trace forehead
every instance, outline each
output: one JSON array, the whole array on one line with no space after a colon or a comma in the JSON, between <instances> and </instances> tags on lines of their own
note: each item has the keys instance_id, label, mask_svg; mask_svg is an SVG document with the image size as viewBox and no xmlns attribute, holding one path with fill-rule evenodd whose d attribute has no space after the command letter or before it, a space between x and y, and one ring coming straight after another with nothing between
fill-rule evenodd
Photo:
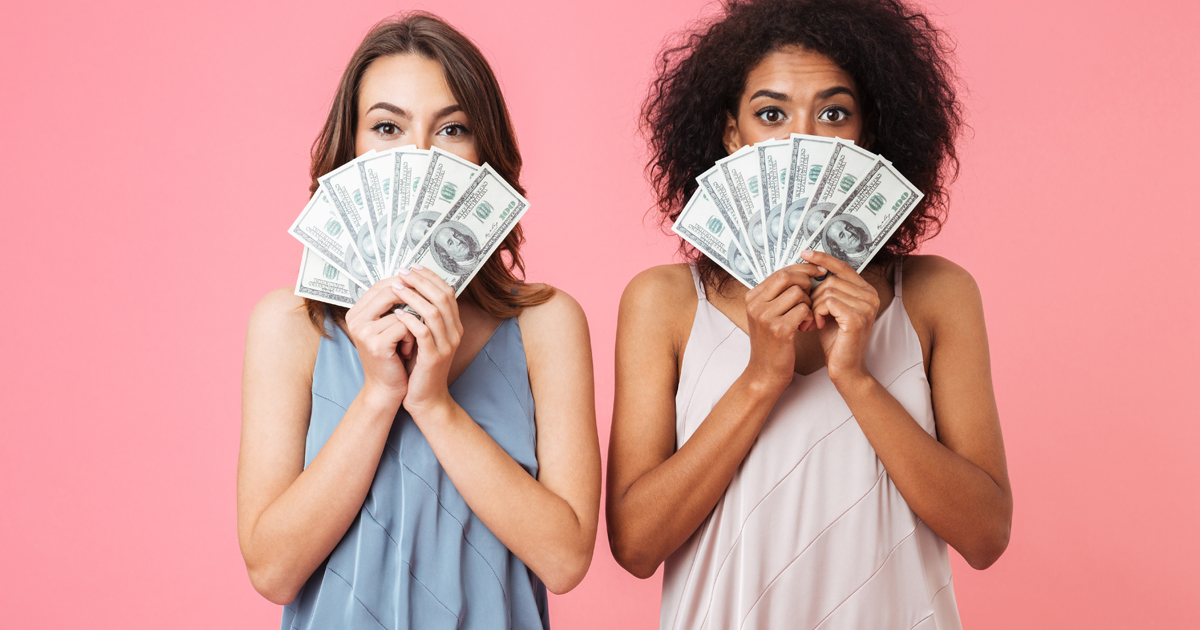
<instances>
[{"instance_id":1,"label":"forehead","mask_svg":"<svg viewBox=\"0 0 1200 630\"><path fill-rule=\"evenodd\" d=\"M435 60L411 54L383 56L373 61L365 70L360 87L359 102L362 109L382 101L397 105L407 110L422 109L422 105L432 109L438 109L456 103L440 64Z\"/></svg>"},{"instance_id":2,"label":"forehead","mask_svg":"<svg viewBox=\"0 0 1200 630\"><path fill-rule=\"evenodd\" d=\"M751 68L747 75L746 90L749 95L760 89L766 89L791 95L804 95L835 86L856 87L852 77L828 57L820 53L798 46L787 46L768 53L758 64Z\"/></svg>"}]
</instances>

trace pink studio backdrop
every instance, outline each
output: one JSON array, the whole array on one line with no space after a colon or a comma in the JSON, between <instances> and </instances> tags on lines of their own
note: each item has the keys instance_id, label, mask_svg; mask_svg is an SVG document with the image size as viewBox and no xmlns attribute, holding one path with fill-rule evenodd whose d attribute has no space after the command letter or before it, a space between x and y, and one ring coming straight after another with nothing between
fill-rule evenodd
<instances>
[{"instance_id":1,"label":"pink studio backdrop","mask_svg":"<svg viewBox=\"0 0 1200 630\"><path fill-rule=\"evenodd\" d=\"M596 360L599 431L605 449L610 418L616 303L625 284L638 270L672 260L674 244L643 218L650 201L634 117L663 38L712 9L700 0L560 2L170 3L129 0L112 3L7 3L0 42L3 214L3 438L0 442L0 625L13 628L273 628L281 612L251 589L236 545L234 483L238 444L241 357L247 313L264 293L294 281L301 247L284 232L306 200L308 147L320 128L341 69L372 23L402 8L425 8L441 14L479 42L502 80L521 140L533 209L526 220L529 275L574 294L589 314ZM1200 431L1195 403L1198 305L1194 256L1184 256L1200 230L1195 195L1200 11L1193 2L944 1L929 8L956 37L972 125L948 226L924 251L948 256L974 273L986 300L995 378L1016 502L1011 545L995 567L978 573L954 556L959 607L969 629L1200 627L1200 492ZM590 575L573 593L550 600L555 628L653 628L657 622L660 576L640 582L616 566L601 530Z\"/></svg>"}]
</instances>

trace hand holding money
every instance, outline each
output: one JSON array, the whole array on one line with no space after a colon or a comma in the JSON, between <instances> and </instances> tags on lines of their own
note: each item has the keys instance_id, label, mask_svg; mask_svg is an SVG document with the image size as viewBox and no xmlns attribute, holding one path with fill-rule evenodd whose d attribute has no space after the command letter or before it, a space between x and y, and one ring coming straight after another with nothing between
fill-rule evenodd
<instances>
[{"instance_id":1,"label":"hand holding money","mask_svg":"<svg viewBox=\"0 0 1200 630\"><path fill-rule=\"evenodd\" d=\"M422 265L448 285L454 297L458 296L529 208L529 203L488 165L478 166L437 148L429 150L403 147L358 157L319 179L321 185L288 231L305 245L295 292L299 296L349 308L365 297L373 285L396 275L399 270ZM412 306L405 308L410 314L423 316Z\"/></svg>"},{"instance_id":2,"label":"hand holding money","mask_svg":"<svg viewBox=\"0 0 1200 630\"><path fill-rule=\"evenodd\" d=\"M392 286L395 294L407 306L394 310L395 317L412 331L416 342L415 361L412 365L408 394L404 402L405 408L419 423L426 412L437 407L442 407L453 402L448 390L448 381L450 366L463 335L463 330L454 291L434 271L415 264L411 270L401 270Z\"/></svg>"},{"instance_id":3,"label":"hand holding money","mask_svg":"<svg viewBox=\"0 0 1200 630\"><path fill-rule=\"evenodd\" d=\"M842 139L793 134L788 140L763 142L740 149L697 178L698 187L673 226L673 231L751 289L780 268L805 262L800 253L807 250L825 252L848 264L857 274L863 270L924 196L885 159Z\"/></svg>"},{"instance_id":4,"label":"hand holding money","mask_svg":"<svg viewBox=\"0 0 1200 630\"><path fill-rule=\"evenodd\" d=\"M865 359L871 333L880 304L877 290L846 262L828 253L816 251L804 251L803 259L811 264L802 267L823 267L831 273L812 291L812 311L824 354L829 377L839 387L856 379L871 378Z\"/></svg>"}]
</instances>

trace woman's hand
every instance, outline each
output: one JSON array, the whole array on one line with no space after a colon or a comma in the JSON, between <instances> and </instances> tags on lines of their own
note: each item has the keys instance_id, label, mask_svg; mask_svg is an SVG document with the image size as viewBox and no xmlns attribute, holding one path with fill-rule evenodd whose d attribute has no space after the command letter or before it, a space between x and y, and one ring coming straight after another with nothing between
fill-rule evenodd
<instances>
[{"instance_id":1,"label":"woman's hand","mask_svg":"<svg viewBox=\"0 0 1200 630\"><path fill-rule=\"evenodd\" d=\"M411 366L408 391L403 406L415 419L426 411L453 402L448 391L448 377L451 364L463 335L463 329L454 292L444 281L431 271L420 266L415 266L406 274L402 271L393 289L399 298L422 317L424 321L403 310L397 309L395 315L414 335L416 342L415 362Z\"/></svg>"},{"instance_id":2,"label":"woman's hand","mask_svg":"<svg viewBox=\"0 0 1200 630\"><path fill-rule=\"evenodd\" d=\"M780 392L792 382L795 366L794 337L804 323L813 321L812 300L809 294L812 279L826 273L812 265L791 265L776 271L745 295L748 332L751 344L751 355L747 371L754 380Z\"/></svg>"},{"instance_id":3,"label":"woman's hand","mask_svg":"<svg viewBox=\"0 0 1200 630\"><path fill-rule=\"evenodd\" d=\"M411 354L414 337L405 323L391 312L398 300L391 278L375 283L346 314L347 333L358 351L364 372L364 386L362 391L373 402L398 409L405 399L409 385L408 374L402 360Z\"/></svg>"},{"instance_id":4,"label":"woman's hand","mask_svg":"<svg viewBox=\"0 0 1200 630\"><path fill-rule=\"evenodd\" d=\"M827 253L806 250L801 253L802 258L816 267L823 267L831 272L812 293L813 326L820 330L819 337L823 349L830 378L839 389L849 383L871 377L865 365L865 355L880 302L877 291L845 262Z\"/></svg>"}]
</instances>

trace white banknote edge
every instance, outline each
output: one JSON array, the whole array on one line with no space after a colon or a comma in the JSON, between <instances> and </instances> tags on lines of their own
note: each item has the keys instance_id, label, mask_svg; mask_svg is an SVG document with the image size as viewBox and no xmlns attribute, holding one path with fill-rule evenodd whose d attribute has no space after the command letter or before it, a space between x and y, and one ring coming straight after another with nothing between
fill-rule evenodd
<instances>
[{"instance_id":1,"label":"white banknote edge","mask_svg":"<svg viewBox=\"0 0 1200 630\"><path fill-rule=\"evenodd\" d=\"M347 228L353 230L357 236L357 231L350 220L349 214L344 210L343 203L346 203L337 192L336 187L329 183L331 179L351 169L356 175L358 172L357 165L360 158L372 156L377 152L373 149L343 164L326 174L318 178L319 184L325 187L329 196ZM375 258L374 264L366 257L357 245L357 238L351 238L351 246L362 261L372 282L377 282L384 277L384 270L379 268L378 251ZM373 239L374 237L374 227L369 215L365 215L364 223L367 225Z\"/></svg>"},{"instance_id":2,"label":"white banknote edge","mask_svg":"<svg viewBox=\"0 0 1200 630\"><path fill-rule=\"evenodd\" d=\"M406 218L402 234L406 233L412 219L418 214L419 209L423 204L427 194L437 194L430 190L431 176L436 170L438 162L446 160L474 169L466 182L449 182L461 187L465 184L469 187L469 183L477 176L481 167L452 153L440 149L432 146L429 163L420 185L420 189ZM393 276L401 266L407 267L411 261L411 254L420 247L433 228L439 224L446 213L439 213L438 218L431 224L430 228L422 238L409 249L402 249L398 247L396 254L396 266L390 271ZM433 208L436 202L430 202L428 207ZM446 182L439 180L439 188ZM401 243L405 242L402 235Z\"/></svg>"},{"instance_id":3,"label":"white banknote edge","mask_svg":"<svg viewBox=\"0 0 1200 630\"><path fill-rule=\"evenodd\" d=\"M870 161L869 165L856 175L843 171L838 173L839 178L843 178L847 175L855 175L855 183L846 193L847 199L861 181L866 172L870 171L875 162L881 159L878 155L857 146L854 142L839 138L835 138L835 145L832 152L823 169L820 177L809 196L798 225L803 225L814 205L824 193L827 187L833 185L831 181L834 170L833 165L841 150L856 154L857 156ZM786 264L794 264L802 262L799 258L802 243L797 242L801 230L797 229L791 236L782 262Z\"/></svg>"},{"instance_id":4,"label":"white banknote edge","mask_svg":"<svg viewBox=\"0 0 1200 630\"><path fill-rule=\"evenodd\" d=\"M293 222L288 231L289 235L296 239L307 249L311 249L316 253L341 272L346 274L354 283L365 289L370 288L365 286L359 281L341 265L321 254L319 249L310 246L303 233L297 230L298 226L307 213L310 205L316 202L318 196L322 194L322 189L319 188L310 198L305 207ZM353 247L353 239L351 239L350 246ZM324 194L328 195L328 191ZM336 207L335 214L337 214Z\"/></svg>"},{"instance_id":5,"label":"white banknote edge","mask_svg":"<svg viewBox=\"0 0 1200 630\"><path fill-rule=\"evenodd\" d=\"M803 250L825 251L820 246L819 240L829 222L838 216L845 214L855 216L865 201L858 201L871 175L878 169L885 169L913 192L913 196L905 201L906 206L893 217L890 225L881 236L874 239L875 245L861 264L855 268L856 273L861 273L890 239L924 197L924 193L918 189L892 165L889 161L879 158L868 175L861 178L844 201L835 208L804 245ZM852 206L857 203L860 207L851 210Z\"/></svg>"},{"instance_id":6,"label":"white banknote edge","mask_svg":"<svg viewBox=\"0 0 1200 630\"><path fill-rule=\"evenodd\" d=\"M308 247L304 247L302 252L301 263L294 289L294 295L301 297L318 301L337 306L352 307L355 301L348 298L342 300L337 295L327 292L322 292L310 286L306 279L306 272L308 268L310 255L315 255L323 262L336 269L337 267ZM338 270L351 281L346 293L350 293L357 284L350 275Z\"/></svg>"}]
</instances>

